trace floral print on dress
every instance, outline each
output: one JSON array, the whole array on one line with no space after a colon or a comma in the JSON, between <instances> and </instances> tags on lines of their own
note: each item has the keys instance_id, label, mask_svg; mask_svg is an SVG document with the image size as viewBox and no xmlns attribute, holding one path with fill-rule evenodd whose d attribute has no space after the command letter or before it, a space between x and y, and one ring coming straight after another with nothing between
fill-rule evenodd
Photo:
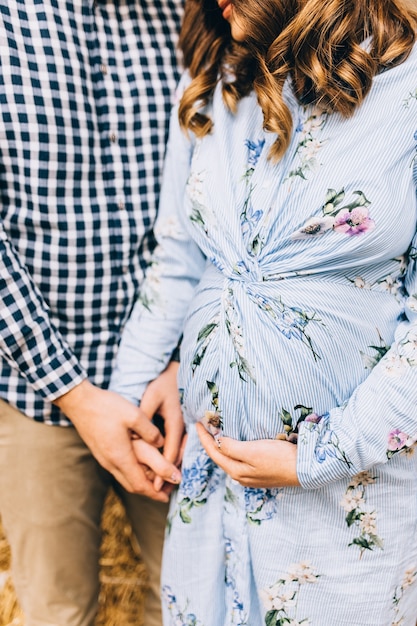
<instances>
[{"instance_id":1,"label":"floral print on dress","mask_svg":"<svg viewBox=\"0 0 417 626\"><path fill-rule=\"evenodd\" d=\"M278 501L284 496L284 490L280 488L261 489L259 488L245 488L244 496L245 500L246 518L248 522L255 525L259 525L263 522L274 518L278 510Z\"/></svg>"},{"instance_id":2,"label":"floral print on dress","mask_svg":"<svg viewBox=\"0 0 417 626\"><path fill-rule=\"evenodd\" d=\"M250 177L252 174L262 153L265 144L265 140L266 139L262 138L256 141L247 139L245 142L245 146L247 147L248 151L247 164L247 168L245 173L245 177Z\"/></svg>"},{"instance_id":3,"label":"floral print on dress","mask_svg":"<svg viewBox=\"0 0 417 626\"><path fill-rule=\"evenodd\" d=\"M399 453L404 454L413 454L416 446L416 437L413 438L399 429L395 429L389 432L388 439L388 445L386 454L388 459L390 459L395 455Z\"/></svg>"},{"instance_id":4,"label":"floral print on dress","mask_svg":"<svg viewBox=\"0 0 417 626\"><path fill-rule=\"evenodd\" d=\"M407 305L410 310L411 311L417 313L417 293L410 295L409 298L407 300Z\"/></svg>"},{"instance_id":5,"label":"floral print on dress","mask_svg":"<svg viewBox=\"0 0 417 626\"><path fill-rule=\"evenodd\" d=\"M255 235L264 213L262 209L255 210L252 204L252 194L254 187L251 181L252 175L254 171L265 144L265 138L257 141L250 140L246 140L245 144L248 150L247 163L243 177L246 187L245 199L243 205L240 215L240 219L242 235L247 244L247 250L250 256L256 256L261 251L263 244L263 240L259 234Z\"/></svg>"},{"instance_id":6,"label":"floral print on dress","mask_svg":"<svg viewBox=\"0 0 417 626\"><path fill-rule=\"evenodd\" d=\"M233 289L229 287L223 292L222 299L225 315L225 322L228 333L232 341L235 350L236 360L230 363L230 367L236 367L240 378L242 381L246 382L245 374L255 383L255 377L253 369L251 365L246 358L242 327L240 323L236 309L234 305L234 294Z\"/></svg>"},{"instance_id":7,"label":"floral print on dress","mask_svg":"<svg viewBox=\"0 0 417 626\"><path fill-rule=\"evenodd\" d=\"M306 221L302 227L294 232L291 236L292 240L312 238L331 230L351 237L363 234L375 228L375 223L369 216L368 208L371 203L362 191L358 190L353 192L354 198L348 204L343 204L345 197L345 190L336 191L335 189L328 189L324 203L321 209L323 216L313 216Z\"/></svg>"},{"instance_id":8,"label":"floral print on dress","mask_svg":"<svg viewBox=\"0 0 417 626\"><path fill-rule=\"evenodd\" d=\"M278 501L284 496L285 490L282 488L258 488L244 487L244 503L246 514L246 519L251 525L260 526L264 521L273 520L278 512ZM225 502L231 505L237 510L239 510L239 503L236 496L230 487L226 483L226 490L224 498Z\"/></svg>"},{"instance_id":9,"label":"floral print on dress","mask_svg":"<svg viewBox=\"0 0 417 626\"><path fill-rule=\"evenodd\" d=\"M417 87L414 91L410 91L407 97L404 99L403 104L405 108L409 108L409 107L413 100L416 100L417 102Z\"/></svg>"},{"instance_id":10,"label":"floral print on dress","mask_svg":"<svg viewBox=\"0 0 417 626\"><path fill-rule=\"evenodd\" d=\"M314 322L322 324L321 320L317 317L315 312L307 312L298 307L291 307L282 302L281 298L265 298L262 294L255 292L248 286L247 293L249 297L259 308L267 313L273 320L276 327L283 335L289 339L295 338L301 341L310 349L315 360L321 359L319 355L315 349L311 338L307 332L307 327L310 322Z\"/></svg>"},{"instance_id":11,"label":"floral print on dress","mask_svg":"<svg viewBox=\"0 0 417 626\"><path fill-rule=\"evenodd\" d=\"M415 584L417 577L417 568L415 564L413 564L405 571L403 579L401 585L397 586L394 592L393 597L394 616L391 626L401 626L404 622L404 617L400 616L401 610L401 601L406 591L411 585Z\"/></svg>"},{"instance_id":12,"label":"floral print on dress","mask_svg":"<svg viewBox=\"0 0 417 626\"><path fill-rule=\"evenodd\" d=\"M350 468L352 463L340 445L339 439L336 433L330 426L330 415L328 412L322 415L314 413L307 415L303 421L306 427L304 431L304 438L300 439L303 443L307 443L306 437L308 433L313 433L317 435L317 440L315 445L314 454L316 459L320 464L325 462L329 458L335 458L344 463Z\"/></svg>"},{"instance_id":13,"label":"floral print on dress","mask_svg":"<svg viewBox=\"0 0 417 626\"><path fill-rule=\"evenodd\" d=\"M196 507L200 507L206 504L208 497L219 487L222 476L222 471L208 456L202 449L190 466L184 465L182 469L182 480L179 488L177 502L177 510L172 514L171 518L177 515L178 513L183 523L191 523L192 519L190 514L192 509Z\"/></svg>"},{"instance_id":14,"label":"floral print on dress","mask_svg":"<svg viewBox=\"0 0 417 626\"><path fill-rule=\"evenodd\" d=\"M315 418L315 414L312 413L312 407L307 407L300 404L294 407L294 411L300 411L300 415L297 417L293 417L289 411L283 408L281 409L280 418L283 425L284 433L277 433L276 439L283 439L295 444L298 442L298 431L300 424L313 415Z\"/></svg>"},{"instance_id":15,"label":"floral print on dress","mask_svg":"<svg viewBox=\"0 0 417 626\"><path fill-rule=\"evenodd\" d=\"M260 597L267 611L265 618L265 626L309 626L313 624L307 617L300 620L297 616L297 601L304 585L317 583L320 577L308 561L303 562L291 565L286 574L269 587L260 591Z\"/></svg>"},{"instance_id":16,"label":"floral print on dress","mask_svg":"<svg viewBox=\"0 0 417 626\"><path fill-rule=\"evenodd\" d=\"M154 260L152 262L148 267L146 277L141 291L138 300L144 308L151 312L154 307L158 307L162 308L160 293L160 282L162 271L162 264L157 259L157 254L158 248L156 248Z\"/></svg>"},{"instance_id":17,"label":"floral print on dress","mask_svg":"<svg viewBox=\"0 0 417 626\"><path fill-rule=\"evenodd\" d=\"M393 346L389 353L381 360L381 364L387 376L399 377L408 371L408 368L417 366L417 325L414 324L403 339Z\"/></svg>"},{"instance_id":18,"label":"floral print on dress","mask_svg":"<svg viewBox=\"0 0 417 626\"><path fill-rule=\"evenodd\" d=\"M204 357L209 344L215 335L219 327L220 316L218 313L214 318L199 331L197 338L196 347L193 358L191 364L191 368L193 372L201 363Z\"/></svg>"},{"instance_id":19,"label":"floral print on dress","mask_svg":"<svg viewBox=\"0 0 417 626\"><path fill-rule=\"evenodd\" d=\"M361 356L364 364L365 369L372 370L376 365L385 355L390 349L390 345L386 344L382 338L378 332L379 340L379 345L371 345L367 348L374 353L370 354L360 351Z\"/></svg>"},{"instance_id":20,"label":"floral print on dress","mask_svg":"<svg viewBox=\"0 0 417 626\"><path fill-rule=\"evenodd\" d=\"M248 626L248 621L247 612L245 609L243 601L237 587L236 578L236 570L239 566L239 556L236 552L234 545L231 539L225 536L225 584L232 596L230 612L230 624L237 626Z\"/></svg>"},{"instance_id":21,"label":"floral print on dress","mask_svg":"<svg viewBox=\"0 0 417 626\"><path fill-rule=\"evenodd\" d=\"M402 255L391 260L398 264L396 270L392 270L389 274L385 274L373 282L371 282L363 276L359 275L352 277L346 276L346 279L355 287L361 289L366 289L370 290L375 289L383 290L396 297L399 302L405 296L404 281L408 266L409 255Z\"/></svg>"},{"instance_id":22,"label":"floral print on dress","mask_svg":"<svg viewBox=\"0 0 417 626\"><path fill-rule=\"evenodd\" d=\"M359 530L359 534L347 545L352 546L358 546L360 550L360 559L366 550L383 549L383 543L377 533L376 518L376 514L375 510L367 511L366 500L366 494L367 486L375 483L378 478L367 471L363 471L352 478L348 486L345 494L340 504L346 512L346 522L348 527L356 526Z\"/></svg>"},{"instance_id":23,"label":"floral print on dress","mask_svg":"<svg viewBox=\"0 0 417 626\"><path fill-rule=\"evenodd\" d=\"M171 616L172 622L176 626L204 626L202 622L198 619L194 613L187 613L187 607L181 610L178 606L176 597L173 593L171 587L165 585L162 589L162 597L163 601L167 606Z\"/></svg>"},{"instance_id":24,"label":"floral print on dress","mask_svg":"<svg viewBox=\"0 0 417 626\"><path fill-rule=\"evenodd\" d=\"M320 150L326 141L318 138L326 123L328 118L328 113L315 108L305 120L300 120L296 128L296 133L301 135L296 148L294 160L298 163L297 167L293 168L287 176L286 181L298 178L305 180L308 178L309 173L317 171L321 164L317 158ZM304 112L310 109L305 108Z\"/></svg>"},{"instance_id":25,"label":"floral print on dress","mask_svg":"<svg viewBox=\"0 0 417 626\"><path fill-rule=\"evenodd\" d=\"M415 149L415 153L411 161L410 167L412 167L417 160L417 145L416 145ZM413 136L413 137L417 144L417 130L416 130Z\"/></svg>"},{"instance_id":26,"label":"floral print on dress","mask_svg":"<svg viewBox=\"0 0 417 626\"><path fill-rule=\"evenodd\" d=\"M202 229L204 233L208 236L210 231L216 229L216 220L214 215L208 209L205 203L203 187L206 175L206 171L204 170L199 172L192 171L187 182L187 192L191 202L192 211L188 218Z\"/></svg>"},{"instance_id":27,"label":"floral print on dress","mask_svg":"<svg viewBox=\"0 0 417 626\"><path fill-rule=\"evenodd\" d=\"M206 381L206 383L211 395L211 402L213 409L205 411L205 415L201 421L208 431L216 440L222 433L223 424L222 420L221 411L219 404L219 397L218 388L215 382L211 381Z\"/></svg>"}]
</instances>

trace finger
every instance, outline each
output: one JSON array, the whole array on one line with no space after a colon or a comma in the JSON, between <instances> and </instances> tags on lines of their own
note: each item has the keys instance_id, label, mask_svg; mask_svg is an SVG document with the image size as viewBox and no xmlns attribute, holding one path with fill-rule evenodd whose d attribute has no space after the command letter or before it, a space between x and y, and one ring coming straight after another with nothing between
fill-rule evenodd
<instances>
[{"instance_id":1,"label":"finger","mask_svg":"<svg viewBox=\"0 0 417 626\"><path fill-rule=\"evenodd\" d=\"M233 477L241 474L243 464L239 461L230 458L223 453L223 442L224 438L222 437L217 440L207 432L203 425L197 423L196 426L199 437L202 444L207 453L217 465L223 469L227 473ZM221 443L220 447L218 443L219 439Z\"/></svg>"},{"instance_id":2,"label":"finger","mask_svg":"<svg viewBox=\"0 0 417 626\"><path fill-rule=\"evenodd\" d=\"M187 433L185 433L182 440L178 456L175 462L178 468L182 463L183 458L186 444L187 442L188 437Z\"/></svg>"},{"instance_id":3,"label":"finger","mask_svg":"<svg viewBox=\"0 0 417 626\"><path fill-rule=\"evenodd\" d=\"M181 477L181 473L175 465L169 461L153 446L140 439L131 442L137 459L141 464L145 464L147 466L157 475L161 477L164 481L175 484L179 484Z\"/></svg>"},{"instance_id":4,"label":"finger","mask_svg":"<svg viewBox=\"0 0 417 626\"><path fill-rule=\"evenodd\" d=\"M129 492L144 495L152 499L162 502L169 502L169 495L163 491L159 491L155 490L152 480L146 477L143 467L137 463L135 456L132 451L132 458L128 457L124 463L118 467L115 466L109 470L120 484Z\"/></svg>"},{"instance_id":5,"label":"finger","mask_svg":"<svg viewBox=\"0 0 417 626\"><path fill-rule=\"evenodd\" d=\"M139 464L139 465L142 469L147 479L153 483L154 483L155 477L156 477L155 473L152 469L147 466L143 464Z\"/></svg>"},{"instance_id":6,"label":"finger","mask_svg":"<svg viewBox=\"0 0 417 626\"><path fill-rule=\"evenodd\" d=\"M162 447L164 444L164 439L159 430L148 418L144 411L141 408L137 407L137 414L136 418L134 422L131 426L131 430L141 438L156 448Z\"/></svg>"},{"instance_id":7,"label":"finger","mask_svg":"<svg viewBox=\"0 0 417 626\"><path fill-rule=\"evenodd\" d=\"M175 464L178 458L184 434L184 424L181 413L174 418L172 415L165 420L165 440L163 450L163 454L166 459Z\"/></svg>"},{"instance_id":8,"label":"finger","mask_svg":"<svg viewBox=\"0 0 417 626\"><path fill-rule=\"evenodd\" d=\"M157 411L160 405L160 398L159 394L154 391L154 387L151 382L147 387L142 397L140 405L141 410L145 413L148 419L153 419L152 418Z\"/></svg>"},{"instance_id":9,"label":"finger","mask_svg":"<svg viewBox=\"0 0 417 626\"><path fill-rule=\"evenodd\" d=\"M236 461L242 462L246 464L251 464L251 459L252 455L249 447L246 442L239 441L228 437L221 436L215 439L218 450L225 456Z\"/></svg>"}]
</instances>

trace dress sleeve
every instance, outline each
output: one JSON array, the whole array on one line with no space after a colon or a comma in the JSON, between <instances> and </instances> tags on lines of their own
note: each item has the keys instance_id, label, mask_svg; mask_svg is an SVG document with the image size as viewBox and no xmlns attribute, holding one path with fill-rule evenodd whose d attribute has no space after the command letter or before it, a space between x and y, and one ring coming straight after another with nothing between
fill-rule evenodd
<instances>
[{"instance_id":1,"label":"dress sleeve","mask_svg":"<svg viewBox=\"0 0 417 626\"><path fill-rule=\"evenodd\" d=\"M406 278L407 297L403 317L396 330L394 341L389 350L372 370L364 382L358 386L344 406L334 408L324 415L310 414L299 427L297 469L300 482L304 488L313 489L342 478L350 477L379 463L387 463L395 454L408 451L417 439L417 234L409 251L409 265Z\"/></svg>"},{"instance_id":2,"label":"dress sleeve","mask_svg":"<svg viewBox=\"0 0 417 626\"><path fill-rule=\"evenodd\" d=\"M1 300L0 325L0 352L2 357L28 381L33 388L44 398L53 401L80 383L86 377L86 373L58 330L51 322L48 307L26 268L21 263L16 250L10 241L2 223L0 223L0 296Z\"/></svg>"},{"instance_id":3,"label":"dress sleeve","mask_svg":"<svg viewBox=\"0 0 417 626\"><path fill-rule=\"evenodd\" d=\"M205 257L188 232L189 227L184 208L184 198L193 148L193 138L184 133L178 123L178 107L174 106L170 122L170 130L165 161L158 216L155 226L156 248L146 274L140 295L124 328L114 370L109 387L135 403L139 402L148 383L159 375L166 366L181 337L185 315L197 284L205 267ZM179 91L183 88L186 76L179 85Z\"/></svg>"}]
</instances>

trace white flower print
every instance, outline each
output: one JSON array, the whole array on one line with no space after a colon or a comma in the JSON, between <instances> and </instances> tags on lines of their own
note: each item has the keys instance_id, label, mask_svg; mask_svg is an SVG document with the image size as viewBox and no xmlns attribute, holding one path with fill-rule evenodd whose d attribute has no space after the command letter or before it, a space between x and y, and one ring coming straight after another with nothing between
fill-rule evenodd
<instances>
[{"instance_id":1,"label":"white flower print","mask_svg":"<svg viewBox=\"0 0 417 626\"><path fill-rule=\"evenodd\" d=\"M408 365L406 358L395 353L391 353L386 356L381 362L384 369L385 374L390 377L397 377L401 376L404 372Z\"/></svg>"},{"instance_id":2,"label":"white flower print","mask_svg":"<svg viewBox=\"0 0 417 626\"><path fill-rule=\"evenodd\" d=\"M187 182L187 191L189 196L191 200L200 204L204 204L203 185L205 180L206 172L204 171L199 172L191 171L190 175Z\"/></svg>"},{"instance_id":3,"label":"white flower print","mask_svg":"<svg viewBox=\"0 0 417 626\"><path fill-rule=\"evenodd\" d=\"M222 294L222 300L225 312L226 324L227 330L231 339L236 352L237 360L231 363L231 367L236 366L240 377L242 380L246 380L243 374L247 374L252 381L255 382L255 378L253 369L247 360L245 354L245 348L242 328L237 318L237 312L233 303L233 290L229 288Z\"/></svg>"},{"instance_id":4,"label":"white flower print","mask_svg":"<svg viewBox=\"0 0 417 626\"><path fill-rule=\"evenodd\" d=\"M375 483L376 482L376 478L368 471L362 471L354 476L351 480L350 482L350 486L354 488L358 487L360 485L364 485L364 486Z\"/></svg>"},{"instance_id":5,"label":"white flower print","mask_svg":"<svg viewBox=\"0 0 417 626\"><path fill-rule=\"evenodd\" d=\"M182 230L179 221L177 217L173 215L164 218L160 218L156 223L155 228L155 235L158 237L164 237L176 239L180 239L182 234Z\"/></svg>"},{"instance_id":6,"label":"white flower print","mask_svg":"<svg viewBox=\"0 0 417 626\"><path fill-rule=\"evenodd\" d=\"M265 623L267 626L300 625L307 626L311 623L307 617L299 621L296 616L298 595L302 592L302 586L306 584L317 583L319 576L308 561L303 561L299 563L290 565L288 571L278 580L266 589L262 589L259 593L266 610Z\"/></svg>"},{"instance_id":7,"label":"white flower print","mask_svg":"<svg viewBox=\"0 0 417 626\"><path fill-rule=\"evenodd\" d=\"M346 512L350 512L364 505L365 503L361 493L357 493L350 491L345 494L340 503L343 507Z\"/></svg>"},{"instance_id":8,"label":"white flower print","mask_svg":"<svg viewBox=\"0 0 417 626\"><path fill-rule=\"evenodd\" d=\"M285 180L289 180L299 178L306 180L309 173L317 171L321 164L318 159L318 154L326 140L321 140L317 137L324 127L327 121L328 113L315 108L306 119L300 121L296 129L300 138L296 148L295 156L298 161L298 166L291 170ZM306 106L305 112L308 110Z\"/></svg>"},{"instance_id":9,"label":"white flower print","mask_svg":"<svg viewBox=\"0 0 417 626\"><path fill-rule=\"evenodd\" d=\"M206 171L202 171L198 172L192 171L187 182L187 193L191 201L192 207L191 214L189 215L189 219L200 227L207 236L210 230L216 230L216 219L212 213L205 204L204 191L204 184L206 175Z\"/></svg>"},{"instance_id":10,"label":"white flower print","mask_svg":"<svg viewBox=\"0 0 417 626\"><path fill-rule=\"evenodd\" d=\"M367 471L363 471L354 476L349 483L345 494L340 503L347 514L345 518L348 527L357 527L360 533L347 545L360 547L360 559L366 550L373 550L377 548L383 549L383 543L377 533L376 513L375 510L366 510L366 488L376 482L377 477L372 475Z\"/></svg>"},{"instance_id":11,"label":"white flower print","mask_svg":"<svg viewBox=\"0 0 417 626\"><path fill-rule=\"evenodd\" d=\"M363 289L371 289L372 287L371 283L367 282L363 277L358 276L354 278L356 279L351 280L351 281L356 288Z\"/></svg>"},{"instance_id":12,"label":"white flower print","mask_svg":"<svg viewBox=\"0 0 417 626\"><path fill-rule=\"evenodd\" d=\"M393 605L394 614L392 622L392 626L398 626L404 623L404 617L400 616L401 606L401 601L406 591L410 586L414 584L417 578L417 568L415 564L408 567L404 573L403 579L401 585L397 586L394 592L392 601Z\"/></svg>"},{"instance_id":13,"label":"white flower print","mask_svg":"<svg viewBox=\"0 0 417 626\"><path fill-rule=\"evenodd\" d=\"M155 305L161 306L160 297L160 285L162 270L161 263L157 260L158 246L155 250L155 259L148 268L145 282L144 283L138 299L147 310L151 311Z\"/></svg>"},{"instance_id":14,"label":"white flower print","mask_svg":"<svg viewBox=\"0 0 417 626\"><path fill-rule=\"evenodd\" d=\"M278 589L271 588L269 589L260 591L260 595L264 605L267 610L286 611L291 607L293 607L297 604L295 599L296 593L293 591L280 591L279 587Z\"/></svg>"},{"instance_id":15,"label":"white flower print","mask_svg":"<svg viewBox=\"0 0 417 626\"><path fill-rule=\"evenodd\" d=\"M398 278L391 276L393 275L389 275L377 283L389 293L393 295L397 295L401 287L401 283L399 282Z\"/></svg>"},{"instance_id":16,"label":"white flower print","mask_svg":"<svg viewBox=\"0 0 417 626\"><path fill-rule=\"evenodd\" d=\"M375 512L365 512L361 518L359 524L360 529L362 533L370 535L375 535L377 530L376 525L376 516Z\"/></svg>"},{"instance_id":17,"label":"white flower print","mask_svg":"<svg viewBox=\"0 0 417 626\"><path fill-rule=\"evenodd\" d=\"M390 347L382 338L378 331L379 345L371 345L367 347L374 352L370 354L360 351L361 356L364 364L365 369L372 370L387 353Z\"/></svg>"},{"instance_id":18,"label":"white flower print","mask_svg":"<svg viewBox=\"0 0 417 626\"><path fill-rule=\"evenodd\" d=\"M405 572L402 584L402 588L405 589L414 583L417 577L417 573L416 566L412 565L414 566L408 568Z\"/></svg>"},{"instance_id":19,"label":"white flower print","mask_svg":"<svg viewBox=\"0 0 417 626\"><path fill-rule=\"evenodd\" d=\"M313 583L317 582L318 577L311 565L309 561L303 561L299 563L291 565L288 571L288 575L290 576L290 580L299 582L299 584Z\"/></svg>"},{"instance_id":20,"label":"white flower print","mask_svg":"<svg viewBox=\"0 0 417 626\"><path fill-rule=\"evenodd\" d=\"M409 296L407 300L407 305L410 310L417 313L417 294L412 294L414 295Z\"/></svg>"},{"instance_id":21,"label":"white flower print","mask_svg":"<svg viewBox=\"0 0 417 626\"><path fill-rule=\"evenodd\" d=\"M417 366L417 328L412 327L408 332L404 339L397 344L395 348L382 359L381 363L387 376L399 377L405 372L407 368Z\"/></svg>"}]
</instances>

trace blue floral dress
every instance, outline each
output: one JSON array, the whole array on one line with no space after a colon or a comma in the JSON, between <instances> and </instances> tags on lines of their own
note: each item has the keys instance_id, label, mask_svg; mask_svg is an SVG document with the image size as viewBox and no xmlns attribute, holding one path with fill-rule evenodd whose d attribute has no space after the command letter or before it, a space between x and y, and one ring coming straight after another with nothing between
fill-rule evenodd
<instances>
[{"instance_id":1,"label":"blue floral dress","mask_svg":"<svg viewBox=\"0 0 417 626\"><path fill-rule=\"evenodd\" d=\"M267 158L274 136L264 131L262 115L254 95L244 98L235 117L225 107L218 89L209 110L215 122L213 133L201 140L183 134L173 113L157 235L159 243L139 301L124 332L112 387L137 402L146 386L166 365L179 337L183 334L179 383L188 435L180 485L171 502L163 566L164 625L169 626L415 626L417 614L417 426L417 53L416 49L404 63L375 77L369 96L350 120L297 102L288 83L284 95L295 120L290 147L277 165ZM226 476L203 452L193 424L202 419L210 430L241 440L284 438L297 443L299 488L246 489Z\"/></svg>"}]
</instances>

